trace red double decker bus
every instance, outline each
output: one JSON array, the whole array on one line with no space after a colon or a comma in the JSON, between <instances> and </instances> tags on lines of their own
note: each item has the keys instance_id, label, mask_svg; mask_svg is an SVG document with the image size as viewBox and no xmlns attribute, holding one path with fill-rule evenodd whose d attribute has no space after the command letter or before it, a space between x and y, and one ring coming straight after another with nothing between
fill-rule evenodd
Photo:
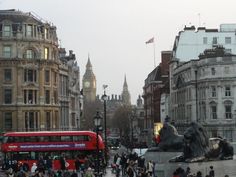
<instances>
[{"instance_id":1,"label":"red double decker bus","mask_svg":"<svg viewBox=\"0 0 236 177\"><path fill-rule=\"evenodd\" d=\"M52 166L53 170L58 170L61 168L60 161L60 157L65 154L67 165L68 165L67 169L71 170L75 169L75 160L77 156L83 158L90 155L95 155L97 148L97 137L95 132L87 131L42 131L38 132L15 132L5 133L3 136L2 151L4 154L5 164L10 160L12 161L26 163L31 168L32 164L37 162L40 157L46 157L50 156L52 159ZM99 152L102 154L104 150L104 144L102 139L99 135L98 142Z\"/></svg>"}]
</instances>

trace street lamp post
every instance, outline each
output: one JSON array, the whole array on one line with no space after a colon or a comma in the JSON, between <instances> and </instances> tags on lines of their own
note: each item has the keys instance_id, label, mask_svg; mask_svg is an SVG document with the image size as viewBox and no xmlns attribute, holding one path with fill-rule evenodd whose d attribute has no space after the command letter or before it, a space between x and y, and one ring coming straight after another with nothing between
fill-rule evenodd
<instances>
[{"instance_id":1,"label":"street lamp post","mask_svg":"<svg viewBox=\"0 0 236 177\"><path fill-rule=\"evenodd\" d=\"M130 142L131 149L130 147L131 151L132 151L134 144L133 143L134 139L133 130L133 123L134 115L132 110L132 113L130 115L130 121L131 135L130 141L131 143Z\"/></svg>"},{"instance_id":2,"label":"street lamp post","mask_svg":"<svg viewBox=\"0 0 236 177\"><path fill-rule=\"evenodd\" d=\"M105 146L105 164L107 167L107 160L108 162L107 153L108 153L107 146L107 129L106 114L106 103L107 99L106 90L104 90L108 87L107 85L103 85L104 93L102 97L104 105L104 132Z\"/></svg>"},{"instance_id":3,"label":"street lamp post","mask_svg":"<svg viewBox=\"0 0 236 177\"><path fill-rule=\"evenodd\" d=\"M133 129L133 116L132 114L131 121L131 144L132 148L131 146L132 150L134 146L133 140L134 142Z\"/></svg>"},{"instance_id":4,"label":"street lamp post","mask_svg":"<svg viewBox=\"0 0 236 177\"><path fill-rule=\"evenodd\" d=\"M101 126L101 122L102 118L99 113L98 110L94 118L94 124L96 128L96 155L97 155L96 159L97 157L96 162L96 166L95 173L96 171L95 175L96 177L100 177L100 168L99 153L99 129Z\"/></svg>"}]
</instances>

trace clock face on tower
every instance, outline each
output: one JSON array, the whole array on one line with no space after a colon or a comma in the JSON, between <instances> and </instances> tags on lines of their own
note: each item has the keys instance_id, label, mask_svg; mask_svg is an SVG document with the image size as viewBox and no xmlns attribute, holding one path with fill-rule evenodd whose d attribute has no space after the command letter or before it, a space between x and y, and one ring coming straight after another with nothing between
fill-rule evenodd
<instances>
[{"instance_id":1,"label":"clock face on tower","mask_svg":"<svg viewBox=\"0 0 236 177\"><path fill-rule=\"evenodd\" d=\"M88 81L87 80L84 84L84 85L86 88L90 87L90 82Z\"/></svg>"}]
</instances>

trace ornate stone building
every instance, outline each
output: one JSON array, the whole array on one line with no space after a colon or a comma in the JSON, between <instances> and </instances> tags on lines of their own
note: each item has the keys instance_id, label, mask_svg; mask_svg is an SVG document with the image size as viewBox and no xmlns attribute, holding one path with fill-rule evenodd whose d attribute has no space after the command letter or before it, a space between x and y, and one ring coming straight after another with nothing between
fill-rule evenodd
<instances>
[{"instance_id":1,"label":"ornate stone building","mask_svg":"<svg viewBox=\"0 0 236 177\"><path fill-rule=\"evenodd\" d=\"M231 56L228 54L236 54L235 34L236 26L235 24L221 24L219 29L208 29L204 27L198 27L197 29L193 26L184 28L176 37L174 42L173 51L170 67L170 106L171 118L175 123L179 131L184 131L185 127L192 121L197 121L203 124L207 129L211 137L212 136L220 135L225 137L229 140L235 141L236 117L235 96L235 74L234 70L235 60L235 56Z\"/></svg>"},{"instance_id":2,"label":"ornate stone building","mask_svg":"<svg viewBox=\"0 0 236 177\"><path fill-rule=\"evenodd\" d=\"M88 62L87 62L85 74L84 73L82 84L83 82L83 89L84 101L87 102L94 102L96 99L96 77L93 72L92 67L92 65L90 61L90 58L88 58Z\"/></svg>"},{"instance_id":3,"label":"ornate stone building","mask_svg":"<svg viewBox=\"0 0 236 177\"><path fill-rule=\"evenodd\" d=\"M68 72L68 70L59 59L58 39L56 32L56 27L42 20L37 18L30 13L24 13L20 11L12 10L1 10L0 13L0 92L0 128L4 131L31 131L44 130L61 129L61 119L59 92L58 94L59 88L63 90L64 93L69 92L69 83L67 78L61 79L59 76L62 72ZM65 87L60 87L62 79Z\"/></svg>"},{"instance_id":4,"label":"ornate stone building","mask_svg":"<svg viewBox=\"0 0 236 177\"><path fill-rule=\"evenodd\" d=\"M66 55L66 51L64 48L60 48L59 53L61 63L59 73L59 92L60 114L60 129L66 129L64 130L73 129L79 129L80 127L80 120L82 109L82 103L80 91L80 81L79 83L80 76L80 72L79 67L77 64L75 55L72 50L69 51L69 55Z\"/></svg>"},{"instance_id":5,"label":"ornate stone building","mask_svg":"<svg viewBox=\"0 0 236 177\"><path fill-rule=\"evenodd\" d=\"M171 110L172 112L171 117L175 124L182 133L191 121L196 121L202 124L207 130L211 137L220 136L226 138L230 141L235 141L236 133L236 104L235 106L236 98L236 74L235 70L236 64L236 56L226 53L224 47L215 47L217 48L205 50L203 54L199 55L199 59L181 63L177 60L173 60L171 64L171 70L172 74L171 79Z\"/></svg>"}]
</instances>

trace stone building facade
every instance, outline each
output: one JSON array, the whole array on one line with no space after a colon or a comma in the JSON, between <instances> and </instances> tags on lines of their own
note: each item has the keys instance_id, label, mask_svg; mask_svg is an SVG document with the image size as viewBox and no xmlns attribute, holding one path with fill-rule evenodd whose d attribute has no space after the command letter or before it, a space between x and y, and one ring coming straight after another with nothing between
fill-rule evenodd
<instances>
[{"instance_id":1,"label":"stone building facade","mask_svg":"<svg viewBox=\"0 0 236 177\"><path fill-rule=\"evenodd\" d=\"M82 102L80 90L80 69L78 65L77 64L75 55L72 50L69 51L69 55L66 55L66 51L64 48L60 48L59 51L59 56L61 64L60 63L59 78L59 93L60 115L60 129L65 130L72 129L72 130L76 129L80 129L81 116L82 110Z\"/></svg>"},{"instance_id":2,"label":"stone building facade","mask_svg":"<svg viewBox=\"0 0 236 177\"><path fill-rule=\"evenodd\" d=\"M24 13L20 11L12 10L1 10L0 13L0 91L0 128L4 131L32 131L45 130L60 129L61 125L60 116L60 104L59 95L60 79L59 75L62 71L62 64L59 58L58 40L56 32L56 27L42 20L37 18L30 13ZM69 89L68 86L63 89ZM65 82L68 82L65 77ZM68 70L63 71L68 72Z\"/></svg>"},{"instance_id":3,"label":"stone building facade","mask_svg":"<svg viewBox=\"0 0 236 177\"><path fill-rule=\"evenodd\" d=\"M145 128L148 129L153 129L154 122L155 123L161 122L161 113L160 109L161 105L161 95L164 94L169 94L169 63L171 58L172 52L170 51L162 51L161 55L162 57L161 62L148 76L145 80L145 84L143 88L144 110L145 108Z\"/></svg>"},{"instance_id":4,"label":"stone building facade","mask_svg":"<svg viewBox=\"0 0 236 177\"><path fill-rule=\"evenodd\" d=\"M234 104L235 100L234 95L234 73L232 67L235 65L234 56L229 56L229 54L236 55L236 50L235 37L236 24L221 24L219 29L210 29L203 27L198 27L197 29L193 26L184 28L176 37L174 42L173 51L170 67L170 103L171 107L169 109L171 114L170 117L174 121L180 132L183 132L191 121L198 121L207 127L210 136L214 136L218 135L226 137L227 139L235 141L234 136L235 138L236 116L236 111ZM225 96L226 92L230 94L230 96Z\"/></svg>"},{"instance_id":5,"label":"stone building facade","mask_svg":"<svg viewBox=\"0 0 236 177\"><path fill-rule=\"evenodd\" d=\"M210 136L212 137L221 136L228 139L230 141L236 141L236 103L236 74L235 70L236 64L236 55L231 55L226 53L224 47L217 47L213 49L205 50L203 54L201 54L199 59L181 63L177 60L173 60L171 64L171 70L172 74L171 79L171 117L180 132L184 131L191 121L196 121L202 124L207 129Z\"/></svg>"}]
</instances>

